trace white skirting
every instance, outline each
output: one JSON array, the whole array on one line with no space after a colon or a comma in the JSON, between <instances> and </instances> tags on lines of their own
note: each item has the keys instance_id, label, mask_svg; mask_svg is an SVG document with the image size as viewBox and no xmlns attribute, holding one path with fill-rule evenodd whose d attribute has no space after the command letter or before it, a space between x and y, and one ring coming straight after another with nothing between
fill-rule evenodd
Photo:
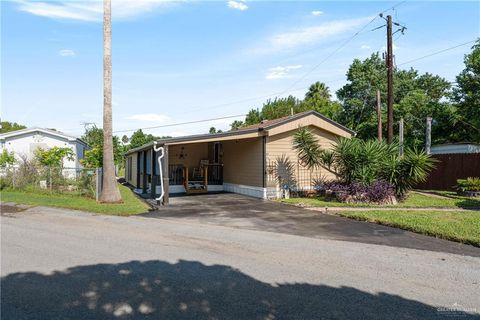
<instances>
[{"instance_id":1,"label":"white skirting","mask_svg":"<svg viewBox=\"0 0 480 320\"><path fill-rule=\"evenodd\" d=\"M173 194L184 193L186 192L184 186L182 185L170 185L169 188L169 194ZM224 189L223 185L208 185L208 191L211 192L217 192L224 191Z\"/></svg>"},{"instance_id":2,"label":"white skirting","mask_svg":"<svg viewBox=\"0 0 480 320\"><path fill-rule=\"evenodd\" d=\"M243 185L227 183L223 184L224 191L226 191L245 195L258 198L265 199L267 198L267 188Z\"/></svg>"},{"instance_id":3,"label":"white skirting","mask_svg":"<svg viewBox=\"0 0 480 320\"><path fill-rule=\"evenodd\" d=\"M271 191L267 192L267 188L235 184L227 183L222 184L224 185L208 185L208 192L217 192L224 191L241 194L257 198L265 199L274 197ZM169 185L169 194L174 194L185 193L185 189L183 185Z\"/></svg>"}]
</instances>

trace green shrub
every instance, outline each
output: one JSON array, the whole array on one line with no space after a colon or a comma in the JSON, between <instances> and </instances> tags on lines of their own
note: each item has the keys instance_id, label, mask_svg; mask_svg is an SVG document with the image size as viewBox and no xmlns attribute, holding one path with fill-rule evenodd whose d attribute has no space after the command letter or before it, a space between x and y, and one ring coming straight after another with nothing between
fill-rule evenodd
<instances>
[{"instance_id":1,"label":"green shrub","mask_svg":"<svg viewBox=\"0 0 480 320\"><path fill-rule=\"evenodd\" d=\"M342 138L329 150L325 150L320 147L312 132L307 128L299 128L295 134L293 146L297 153L301 162L309 168L321 167L334 174L338 180L347 184L358 183L369 185L378 180L383 180L393 185L397 196L403 198L408 190L412 188L416 183L424 181L434 166L435 160L422 151L407 148L403 156L399 155L399 143L388 144L374 139L366 141L355 138Z\"/></svg>"},{"instance_id":2,"label":"green shrub","mask_svg":"<svg viewBox=\"0 0 480 320\"><path fill-rule=\"evenodd\" d=\"M466 179L458 179L457 182L456 189L462 192L469 191L480 191L480 178L478 177L469 177Z\"/></svg>"}]
</instances>

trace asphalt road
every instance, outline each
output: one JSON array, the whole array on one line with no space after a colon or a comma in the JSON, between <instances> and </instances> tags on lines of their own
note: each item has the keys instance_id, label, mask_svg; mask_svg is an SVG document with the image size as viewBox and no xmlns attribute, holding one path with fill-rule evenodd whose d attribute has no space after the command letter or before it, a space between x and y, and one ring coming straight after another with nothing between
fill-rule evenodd
<instances>
[{"instance_id":1,"label":"asphalt road","mask_svg":"<svg viewBox=\"0 0 480 320\"><path fill-rule=\"evenodd\" d=\"M466 255L325 238L317 238L197 223L182 220L99 216L59 209L34 208L1 217L1 319L332 319L459 319L480 318L480 258Z\"/></svg>"}]
</instances>

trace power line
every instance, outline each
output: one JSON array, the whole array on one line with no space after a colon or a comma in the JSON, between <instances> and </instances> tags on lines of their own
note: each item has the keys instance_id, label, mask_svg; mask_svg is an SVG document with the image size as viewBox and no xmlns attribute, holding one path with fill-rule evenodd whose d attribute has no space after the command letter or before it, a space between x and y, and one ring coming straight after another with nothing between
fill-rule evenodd
<instances>
[{"instance_id":1,"label":"power line","mask_svg":"<svg viewBox=\"0 0 480 320\"><path fill-rule=\"evenodd\" d=\"M284 90L283 90L281 94L287 92L293 87L301 81L303 80L322 64L324 63L342 49L352 40L360 34L372 23L378 18L378 15L376 15L358 31L350 37L345 40L341 45L334 50L317 64L311 69L298 79L291 85ZM398 6L406 2L407 1L401 1L393 6L381 12L380 14L382 14L388 11L393 9Z\"/></svg>"},{"instance_id":2,"label":"power line","mask_svg":"<svg viewBox=\"0 0 480 320\"><path fill-rule=\"evenodd\" d=\"M121 130L115 131L112 133L120 133L127 132L136 131L140 129L146 130L151 129L170 127L182 125L200 123L204 122L208 122L217 120L221 120L233 118L242 117L246 116L246 114L239 114L241 115L236 115L221 117L207 119L190 121L186 122L169 124L163 125L155 126L140 128Z\"/></svg>"},{"instance_id":3,"label":"power line","mask_svg":"<svg viewBox=\"0 0 480 320\"><path fill-rule=\"evenodd\" d=\"M410 63L427 58L444 52L472 43L473 43L477 40L473 40L471 41L470 41L453 46L445 49L428 54L424 56L407 61L399 64L397 65L400 66Z\"/></svg>"}]
</instances>

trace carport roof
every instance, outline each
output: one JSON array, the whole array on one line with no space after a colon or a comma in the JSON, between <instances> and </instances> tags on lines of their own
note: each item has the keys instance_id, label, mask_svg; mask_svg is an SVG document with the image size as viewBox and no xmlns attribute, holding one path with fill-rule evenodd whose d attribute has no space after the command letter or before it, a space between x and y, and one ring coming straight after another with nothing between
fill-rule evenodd
<instances>
[{"instance_id":1,"label":"carport roof","mask_svg":"<svg viewBox=\"0 0 480 320\"><path fill-rule=\"evenodd\" d=\"M348 128L330 119L315 111L312 110L289 116L276 119L262 121L261 123L249 126L236 130L212 134L203 134L161 139L155 142L160 145L167 145L187 143L222 141L229 140L253 138L261 136L268 135L268 130L275 128L288 123L308 116L313 115L341 130L351 135L355 135L355 132ZM128 154L150 148L154 145L154 141L144 145L130 150L125 154Z\"/></svg>"}]
</instances>

